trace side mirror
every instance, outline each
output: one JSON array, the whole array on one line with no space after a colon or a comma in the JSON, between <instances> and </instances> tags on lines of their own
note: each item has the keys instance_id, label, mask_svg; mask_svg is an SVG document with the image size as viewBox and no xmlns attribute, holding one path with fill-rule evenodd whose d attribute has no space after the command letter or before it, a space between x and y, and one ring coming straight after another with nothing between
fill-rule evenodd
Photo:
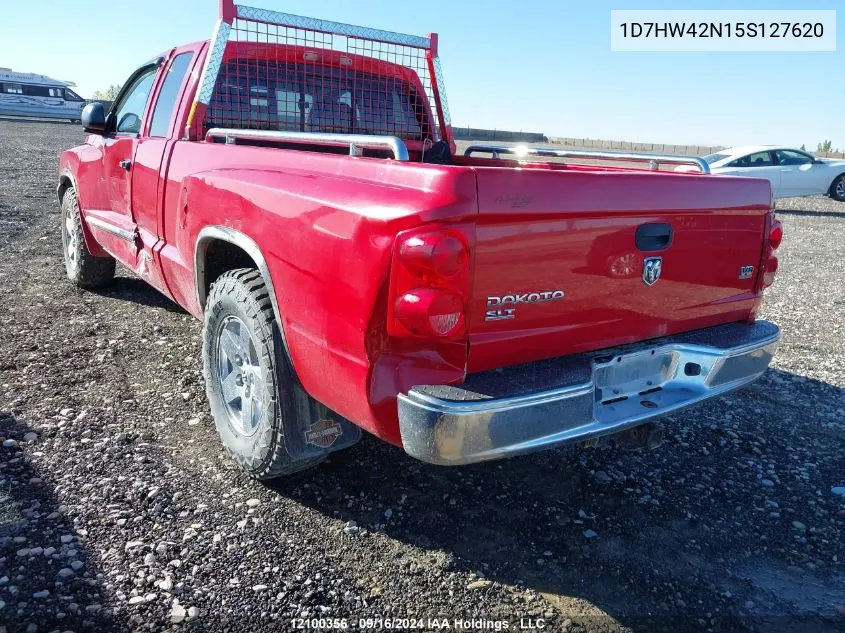
<instances>
[{"instance_id":1,"label":"side mirror","mask_svg":"<svg viewBox=\"0 0 845 633\"><path fill-rule=\"evenodd\" d=\"M813 162L815 164L824 164L824 160L823 160L819 158L815 158Z\"/></svg>"},{"instance_id":2,"label":"side mirror","mask_svg":"<svg viewBox=\"0 0 845 633\"><path fill-rule=\"evenodd\" d=\"M86 105L81 114L81 121L84 131L95 134L104 134L106 127L106 118L104 106L99 101Z\"/></svg>"}]
</instances>

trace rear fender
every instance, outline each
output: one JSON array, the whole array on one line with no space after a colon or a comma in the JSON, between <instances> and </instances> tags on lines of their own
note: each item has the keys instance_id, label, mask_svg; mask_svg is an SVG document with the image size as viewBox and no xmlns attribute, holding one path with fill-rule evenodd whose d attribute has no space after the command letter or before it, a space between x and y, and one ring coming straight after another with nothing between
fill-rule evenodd
<instances>
[{"instance_id":1,"label":"rear fender","mask_svg":"<svg viewBox=\"0 0 845 633\"><path fill-rule=\"evenodd\" d=\"M840 172L836 174L830 182L826 191L828 194L832 193L833 187L834 185L840 177L845 177L845 168L840 167Z\"/></svg>"},{"instance_id":2,"label":"rear fender","mask_svg":"<svg viewBox=\"0 0 845 633\"><path fill-rule=\"evenodd\" d=\"M198 306L206 298L195 294L203 282L203 252L195 265L191 260L201 233L207 237L211 231L233 241L239 232L242 251L251 252L265 279L271 279L281 325L295 372L305 391L313 398L377 436L396 444L400 443L395 395L398 391L391 388L374 404L371 388L376 363L387 356L385 376L419 381L419 373L406 371L411 367L426 367L442 375L442 364L427 346L396 343L384 331L386 291L396 234L423 224L463 222L477 214L475 174L469 169L425 165L405 166L397 161L355 160L311 152L280 151L255 147L196 144L203 157L219 155L219 163L255 166L211 169L182 176L181 198L170 222L182 227L173 237L188 260L197 269L198 280L190 279L190 303ZM463 378L463 363L452 380ZM213 264L209 258L205 264L209 271Z\"/></svg>"},{"instance_id":3,"label":"rear fender","mask_svg":"<svg viewBox=\"0 0 845 633\"><path fill-rule=\"evenodd\" d=\"M218 225L211 225L201 229L198 234L194 251L194 270L197 305L204 310L207 297L206 288L208 280L206 278L206 258L208 246L214 241L222 241L235 245L244 251L255 263L257 268L263 279L269 293L275 319L280 331L285 353L296 375L291 355L289 351L273 282L267 263L259 247L253 239L241 232L229 227Z\"/></svg>"},{"instance_id":4,"label":"rear fender","mask_svg":"<svg viewBox=\"0 0 845 633\"><path fill-rule=\"evenodd\" d=\"M253 261L262 277L270 297L274 315L280 334L284 353L290 365L291 371L294 416L283 416L285 450L294 461L304 461L352 446L360 440L361 429L321 403L310 397L299 380L288 346L271 275L265 259L260 249L253 239L243 233L232 228L219 225L210 225L199 231L194 252L195 281L198 305L204 310L207 298L206 257L209 244L220 241L230 243L244 251ZM323 430L323 425L338 429L337 438L321 445L319 440L312 440L310 436Z\"/></svg>"}]
</instances>

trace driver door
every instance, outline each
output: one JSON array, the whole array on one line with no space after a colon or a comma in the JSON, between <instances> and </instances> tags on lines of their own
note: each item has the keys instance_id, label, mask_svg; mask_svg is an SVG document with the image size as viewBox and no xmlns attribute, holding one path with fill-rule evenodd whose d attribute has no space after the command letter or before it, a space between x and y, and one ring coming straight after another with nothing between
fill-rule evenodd
<instances>
[{"instance_id":1,"label":"driver door","mask_svg":"<svg viewBox=\"0 0 845 633\"><path fill-rule=\"evenodd\" d=\"M87 209L86 222L100 244L120 261L131 268L135 268L139 247L137 227L131 203L131 171L137 145L159 65L157 60L140 68L130 77L114 104L106 120L107 131L102 140L102 185L104 189L103 204L97 209Z\"/></svg>"}]
</instances>

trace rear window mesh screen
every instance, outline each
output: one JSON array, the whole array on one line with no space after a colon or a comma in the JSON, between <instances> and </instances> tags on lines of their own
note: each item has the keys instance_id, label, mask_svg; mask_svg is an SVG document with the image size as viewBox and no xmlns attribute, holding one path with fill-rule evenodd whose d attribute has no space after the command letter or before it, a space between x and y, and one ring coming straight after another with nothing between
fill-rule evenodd
<instances>
[{"instance_id":1,"label":"rear window mesh screen","mask_svg":"<svg viewBox=\"0 0 845 633\"><path fill-rule=\"evenodd\" d=\"M204 127L389 135L409 140L421 140L435 135L428 127L432 116L433 96L425 49L293 27L236 19L233 24L223 58L205 115Z\"/></svg>"}]
</instances>

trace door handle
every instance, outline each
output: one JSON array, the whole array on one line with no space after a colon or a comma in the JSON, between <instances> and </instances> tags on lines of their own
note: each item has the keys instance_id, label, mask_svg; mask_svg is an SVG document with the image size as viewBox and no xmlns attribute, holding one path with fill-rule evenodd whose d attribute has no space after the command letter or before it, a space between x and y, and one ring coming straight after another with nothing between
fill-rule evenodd
<instances>
[{"instance_id":1,"label":"door handle","mask_svg":"<svg viewBox=\"0 0 845 633\"><path fill-rule=\"evenodd\" d=\"M639 226L636 231L635 242L637 248L642 251L656 251L666 249L672 242L673 234L672 225L663 223L655 223L653 224L644 224Z\"/></svg>"},{"instance_id":2,"label":"door handle","mask_svg":"<svg viewBox=\"0 0 845 633\"><path fill-rule=\"evenodd\" d=\"M129 170L131 166L131 161L127 159L124 159L119 162L119 166L123 169L129 171Z\"/></svg>"}]
</instances>

